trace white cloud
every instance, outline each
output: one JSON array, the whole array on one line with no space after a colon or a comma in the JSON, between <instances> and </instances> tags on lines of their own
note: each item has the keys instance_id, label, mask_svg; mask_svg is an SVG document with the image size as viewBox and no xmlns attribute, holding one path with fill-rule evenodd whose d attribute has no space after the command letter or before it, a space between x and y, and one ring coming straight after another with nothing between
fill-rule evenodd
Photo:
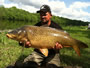
<instances>
[{"instance_id":1,"label":"white cloud","mask_svg":"<svg viewBox=\"0 0 90 68\"><path fill-rule=\"evenodd\" d=\"M90 3L88 2L74 2L74 3L69 6L69 7L62 10L61 13L58 13L62 15L61 16L72 19L74 19L86 21L90 21L90 13L89 13L83 10L86 9L89 7L90 7Z\"/></svg>"},{"instance_id":2,"label":"white cloud","mask_svg":"<svg viewBox=\"0 0 90 68\"><path fill-rule=\"evenodd\" d=\"M16 6L18 9L18 5L13 3L9 4L4 4L3 3L4 7L9 8L13 6Z\"/></svg>"},{"instance_id":3,"label":"white cloud","mask_svg":"<svg viewBox=\"0 0 90 68\"><path fill-rule=\"evenodd\" d=\"M26 5L22 5L18 7L22 9L23 9L32 13L36 13L36 12L38 9L33 6L27 6L29 5L24 6Z\"/></svg>"},{"instance_id":4,"label":"white cloud","mask_svg":"<svg viewBox=\"0 0 90 68\"><path fill-rule=\"evenodd\" d=\"M81 9L86 8L89 6L90 6L90 2L75 2L69 7L72 8L76 9L74 8L78 9L76 8L83 8Z\"/></svg>"},{"instance_id":5,"label":"white cloud","mask_svg":"<svg viewBox=\"0 0 90 68\"><path fill-rule=\"evenodd\" d=\"M34 7L38 8L43 4L48 3L48 0L8 0L13 2L14 2L14 3L26 5L30 6L34 6Z\"/></svg>"},{"instance_id":6,"label":"white cloud","mask_svg":"<svg viewBox=\"0 0 90 68\"><path fill-rule=\"evenodd\" d=\"M77 20L90 21L90 19L88 19L90 15L90 13L87 12L83 10L88 8L88 7L90 7L90 2L74 2L72 5L70 5L69 9L71 9L71 14L73 17L72 17L73 19L77 19ZM88 19L88 20L87 19Z\"/></svg>"},{"instance_id":7,"label":"white cloud","mask_svg":"<svg viewBox=\"0 0 90 68\"><path fill-rule=\"evenodd\" d=\"M4 4L4 0L0 0L0 5L3 5Z\"/></svg>"},{"instance_id":8,"label":"white cloud","mask_svg":"<svg viewBox=\"0 0 90 68\"><path fill-rule=\"evenodd\" d=\"M90 7L90 2L80 2L78 1L73 3L69 6L67 7L64 1L56 0L8 0L12 2L8 4L4 4L5 7L17 6L15 7L20 8L30 12L34 12L34 13L38 10L39 10L41 5L46 4L50 6L53 14L54 15L65 17L67 18L81 20L86 21L90 21L90 13L89 13L83 10L86 9L88 8L86 7ZM5 0L0 0L1 1L3 2Z\"/></svg>"},{"instance_id":9,"label":"white cloud","mask_svg":"<svg viewBox=\"0 0 90 68\"><path fill-rule=\"evenodd\" d=\"M47 4L49 4L53 12L59 12L66 8L66 6L64 2L56 1L51 1Z\"/></svg>"}]
</instances>

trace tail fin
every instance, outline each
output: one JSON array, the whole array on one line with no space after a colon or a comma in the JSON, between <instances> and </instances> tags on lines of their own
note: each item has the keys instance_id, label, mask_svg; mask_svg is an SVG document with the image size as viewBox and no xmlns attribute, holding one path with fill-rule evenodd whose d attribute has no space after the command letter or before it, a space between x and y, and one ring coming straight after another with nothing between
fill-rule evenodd
<instances>
[{"instance_id":1,"label":"tail fin","mask_svg":"<svg viewBox=\"0 0 90 68\"><path fill-rule=\"evenodd\" d=\"M73 48L78 55L80 56L80 48L76 45L74 45Z\"/></svg>"},{"instance_id":2,"label":"tail fin","mask_svg":"<svg viewBox=\"0 0 90 68\"><path fill-rule=\"evenodd\" d=\"M77 44L73 45L73 48L80 57L80 48L88 48L88 45L80 41L75 39L75 43Z\"/></svg>"}]
</instances>

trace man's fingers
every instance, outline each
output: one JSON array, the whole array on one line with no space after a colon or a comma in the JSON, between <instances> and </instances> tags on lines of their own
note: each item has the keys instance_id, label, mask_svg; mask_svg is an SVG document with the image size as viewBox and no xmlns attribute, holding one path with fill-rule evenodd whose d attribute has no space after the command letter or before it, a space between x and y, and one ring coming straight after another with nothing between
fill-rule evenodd
<instances>
[{"instance_id":1,"label":"man's fingers","mask_svg":"<svg viewBox=\"0 0 90 68\"><path fill-rule=\"evenodd\" d=\"M59 49L64 47L60 44L58 43L57 43L56 44L55 49Z\"/></svg>"},{"instance_id":2,"label":"man's fingers","mask_svg":"<svg viewBox=\"0 0 90 68\"><path fill-rule=\"evenodd\" d=\"M28 40L25 44L27 46L31 46L31 44Z\"/></svg>"}]
</instances>

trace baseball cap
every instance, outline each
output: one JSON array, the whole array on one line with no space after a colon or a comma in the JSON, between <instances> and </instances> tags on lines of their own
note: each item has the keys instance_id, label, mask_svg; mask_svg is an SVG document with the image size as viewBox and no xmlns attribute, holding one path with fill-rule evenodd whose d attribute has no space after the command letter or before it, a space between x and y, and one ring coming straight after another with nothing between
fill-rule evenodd
<instances>
[{"instance_id":1,"label":"baseball cap","mask_svg":"<svg viewBox=\"0 0 90 68\"><path fill-rule=\"evenodd\" d=\"M39 8L41 9L37 11L37 13L44 12L50 12L51 14L51 10L49 6L47 5L43 5Z\"/></svg>"}]
</instances>

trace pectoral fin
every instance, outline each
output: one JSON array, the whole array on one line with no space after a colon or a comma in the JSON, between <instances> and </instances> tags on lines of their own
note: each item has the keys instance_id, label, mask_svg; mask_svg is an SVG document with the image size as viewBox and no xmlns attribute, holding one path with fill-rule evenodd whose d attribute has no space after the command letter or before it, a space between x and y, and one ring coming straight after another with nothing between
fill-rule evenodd
<instances>
[{"instance_id":1,"label":"pectoral fin","mask_svg":"<svg viewBox=\"0 0 90 68\"><path fill-rule=\"evenodd\" d=\"M73 47L76 53L80 56L80 50L78 46L74 45Z\"/></svg>"},{"instance_id":2,"label":"pectoral fin","mask_svg":"<svg viewBox=\"0 0 90 68\"><path fill-rule=\"evenodd\" d=\"M48 55L48 49L39 49L41 53L47 57Z\"/></svg>"}]
</instances>

